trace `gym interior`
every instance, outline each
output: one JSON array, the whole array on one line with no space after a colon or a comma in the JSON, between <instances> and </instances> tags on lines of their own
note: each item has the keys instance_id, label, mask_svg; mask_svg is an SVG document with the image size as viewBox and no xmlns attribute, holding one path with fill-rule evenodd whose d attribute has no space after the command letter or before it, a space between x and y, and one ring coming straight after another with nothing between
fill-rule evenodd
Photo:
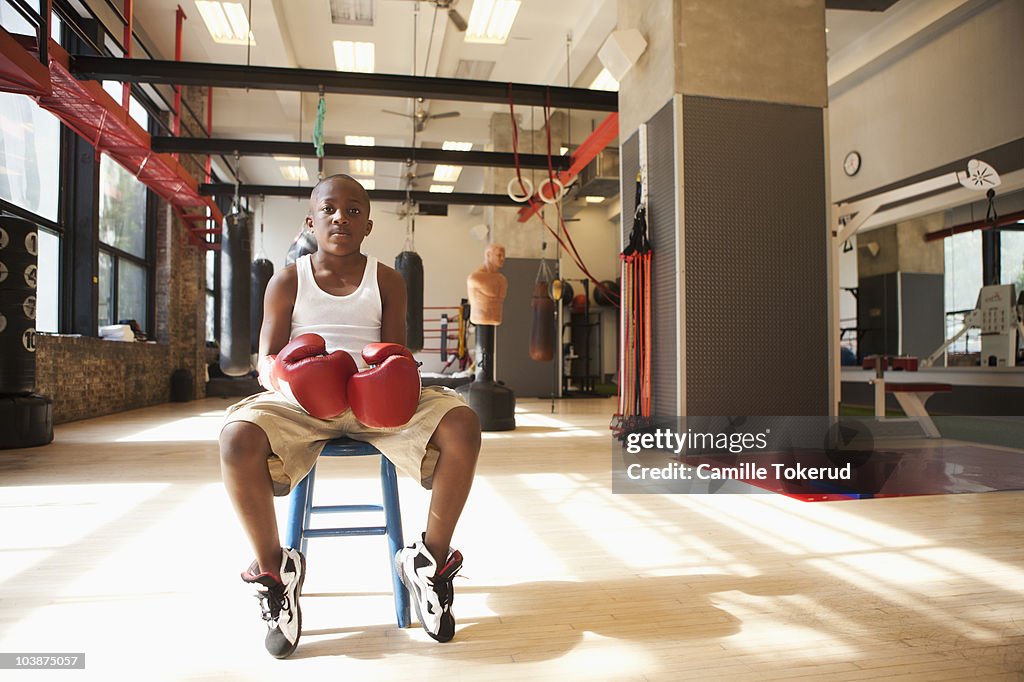
<instances>
[{"instance_id":1,"label":"gym interior","mask_svg":"<svg viewBox=\"0 0 1024 682\"><path fill-rule=\"evenodd\" d=\"M0 661L5 680L68 667L91 679L201 679L512 680L1021 679L1024 674L1024 368L1024 3L1019 0L564 0L238 0L0 0L0 602ZM306 555L301 641L287 660L274 660L260 646L267 629L239 572L254 555L223 486L218 441L227 407L259 391L260 335L269 278L318 248L305 223L318 178L346 173L368 190L373 228L361 250L402 273L408 295L407 335L424 386L448 386L479 414L482 433L474 483L452 542L466 560L454 583L455 639L441 645L421 630L392 568L395 537L419 538L431 496L415 479L398 476L396 508L381 522L382 456L320 457L314 486L274 499L283 543L300 538ZM508 283L497 321L475 322L470 277L481 268ZM355 504L353 535L316 534L338 519L309 506ZM683 445L682 436L724 436L727 447ZM505 247L496 268L490 246Z\"/></svg>"}]
</instances>

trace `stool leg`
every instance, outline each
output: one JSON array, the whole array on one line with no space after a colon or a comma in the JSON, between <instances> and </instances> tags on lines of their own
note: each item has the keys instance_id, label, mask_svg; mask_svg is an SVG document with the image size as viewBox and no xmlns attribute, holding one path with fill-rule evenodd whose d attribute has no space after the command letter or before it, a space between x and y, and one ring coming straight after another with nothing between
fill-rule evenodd
<instances>
[{"instance_id":1,"label":"stool leg","mask_svg":"<svg viewBox=\"0 0 1024 682\"><path fill-rule=\"evenodd\" d=\"M392 572L395 607L398 626L403 629L409 625L410 615L410 608L408 591L399 576L395 563L395 556L404 545L400 506L397 485L397 478L394 466L385 456L381 455L381 481L383 502L388 540L389 556L389 562Z\"/></svg>"},{"instance_id":2,"label":"stool leg","mask_svg":"<svg viewBox=\"0 0 1024 682\"><path fill-rule=\"evenodd\" d=\"M297 548L305 555L307 541L304 534L310 514L309 510L311 499L311 484L314 477L315 465L312 471L297 485L293 489L289 496L289 516L286 537L286 546L290 548Z\"/></svg>"}]
</instances>

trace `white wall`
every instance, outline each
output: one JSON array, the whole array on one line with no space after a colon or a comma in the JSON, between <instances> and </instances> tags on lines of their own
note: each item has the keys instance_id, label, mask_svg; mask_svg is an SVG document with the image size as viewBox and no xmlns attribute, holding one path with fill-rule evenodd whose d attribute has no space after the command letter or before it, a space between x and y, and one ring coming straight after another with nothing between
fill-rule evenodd
<instances>
[{"instance_id":1,"label":"white wall","mask_svg":"<svg viewBox=\"0 0 1024 682\"><path fill-rule=\"evenodd\" d=\"M457 306L466 295L465 281L470 272L482 264L485 244L470 233L470 228L482 222L482 215L472 215L468 207L452 206L447 217L420 216L416 219L415 248L424 261L424 306ZM308 200L277 197L266 198L264 213L264 255L274 263L275 271L282 268L290 244L299 232L308 209ZM363 251L392 267L398 253L403 250L406 239L406 223L394 214L397 204L379 203L372 206L371 215L374 225L372 233L363 243ZM423 353L417 356L423 363L423 371L440 371L441 365L438 353ZM255 202L256 228L254 254L259 252L259 205ZM425 346L437 348L439 342L435 339L426 339ZM439 322L425 324L426 328L438 328ZM426 311L439 316L444 311Z\"/></svg>"},{"instance_id":2,"label":"white wall","mask_svg":"<svg viewBox=\"0 0 1024 682\"><path fill-rule=\"evenodd\" d=\"M911 51L883 57L831 88L829 105L831 196L833 201L859 195L1024 136L1024 41L1020 38L1024 22L1024 3L1019 0L974 3L980 9L939 35L921 37L904 48ZM852 178L843 173L841 165L846 154L855 149L862 154L862 170Z\"/></svg>"}]
</instances>

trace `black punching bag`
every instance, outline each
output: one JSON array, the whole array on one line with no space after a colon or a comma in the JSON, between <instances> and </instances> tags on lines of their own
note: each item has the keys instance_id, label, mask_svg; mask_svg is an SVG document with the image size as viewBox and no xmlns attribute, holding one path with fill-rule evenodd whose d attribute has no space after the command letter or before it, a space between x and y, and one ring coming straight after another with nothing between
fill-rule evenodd
<instances>
[{"instance_id":1,"label":"black punching bag","mask_svg":"<svg viewBox=\"0 0 1024 682\"><path fill-rule=\"evenodd\" d=\"M274 267L271 261L265 258L258 258L252 262L251 271L250 323L250 352L254 354L258 353L259 340L263 317L265 293L269 282L274 272Z\"/></svg>"},{"instance_id":2,"label":"black punching bag","mask_svg":"<svg viewBox=\"0 0 1024 682\"><path fill-rule=\"evenodd\" d=\"M236 212L226 216L222 236L220 256L221 260L221 307L220 368L226 376L243 376L251 372L250 345L251 243L251 220L249 214Z\"/></svg>"},{"instance_id":3,"label":"black punching bag","mask_svg":"<svg viewBox=\"0 0 1024 682\"><path fill-rule=\"evenodd\" d=\"M532 325L529 350L529 355L532 360L540 362L548 362L553 359L555 342L554 315L555 305L548 293L548 281L540 280L535 283L531 305L532 309Z\"/></svg>"},{"instance_id":4,"label":"black punching bag","mask_svg":"<svg viewBox=\"0 0 1024 682\"><path fill-rule=\"evenodd\" d=\"M35 346L35 334L38 234L33 223L15 218L2 217L0 221L0 425L0 448L15 448L36 446L52 442L53 436L52 401L48 398L34 394L36 369Z\"/></svg>"},{"instance_id":5,"label":"black punching bag","mask_svg":"<svg viewBox=\"0 0 1024 682\"><path fill-rule=\"evenodd\" d=\"M424 277L422 260L418 253L411 251L403 251L395 258L395 269L404 277L407 294L407 312L406 316L407 332L407 347L413 352L417 352L423 349L424 344L423 321L423 299Z\"/></svg>"},{"instance_id":6,"label":"black punching bag","mask_svg":"<svg viewBox=\"0 0 1024 682\"><path fill-rule=\"evenodd\" d=\"M307 230L303 229L293 241L288 250L285 261L285 265L291 265L299 258L305 255L316 252L318 248L315 236Z\"/></svg>"}]
</instances>

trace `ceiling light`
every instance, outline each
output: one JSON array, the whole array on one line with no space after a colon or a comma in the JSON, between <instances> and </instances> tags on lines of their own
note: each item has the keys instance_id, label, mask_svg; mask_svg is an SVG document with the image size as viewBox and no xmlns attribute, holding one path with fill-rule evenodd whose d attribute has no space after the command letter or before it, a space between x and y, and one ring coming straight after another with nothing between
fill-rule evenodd
<instances>
[{"instance_id":1,"label":"ceiling light","mask_svg":"<svg viewBox=\"0 0 1024 682\"><path fill-rule=\"evenodd\" d=\"M373 42L358 42L334 40L333 45L337 70L347 72L357 72L372 73L374 69L374 61L375 47Z\"/></svg>"},{"instance_id":2,"label":"ceiling light","mask_svg":"<svg viewBox=\"0 0 1024 682\"><path fill-rule=\"evenodd\" d=\"M588 89L612 91L618 91L619 87L619 83L612 76L608 69L603 69L590 85Z\"/></svg>"},{"instance_id":3,"label":"ceiling light","mask_svg":"<svg viewBox=\"0 0 1024 682\"><path fill-rule=\"evenodd\" d=\"M345 135L345 145L362 146L375 146L375 138L372 136Z\"/></svg>"},{"instance_id":4,"label":"ceiling light","mask_svg":"<svg viewBox=\"0 0 1024 682\"><path fill-rule=\"evenodd\" d=\"M566 146L560 146L559 150L559 154L560 156L564 156L569 152L569 148Z\"/></svg>"},{"instance_id":5,"label":"ceiling light","mask_svg":"<svg viewBox=\"0 0 1024 682\"><path fill-rule=\"evenodd\" d=\"M287 181L298 181L305 182L309 180L308 174L305 168L299 165L280 166L281 173Z\"/></svg>"},{"instance_id":6,"label":"ceiling light","mask_svg":"<svg viewBox=\"0 0 1024 682\"><path fill-rule=\"evenodd\" d=\"M589 195L584 197L586 203L590 204L594 204L601 203L605 200L606 197Z\"/></svg>"},{"instance_id":7,"label":"ceiling light","mask_svg":"<svg viewBox=\"0 0 1024 682\"><path fill-rule=\"evenodd\" d=\"M454 190L454 186L452 185L432 184L429 191L435 193L452 193Z\"/></svg>"},{"instance_id":8,"label":"ceiling light","mask_svg":"<svg viewBox=\"0 0 1024 682\"><path fill-rule=\"evenodd\" d=\"M436 182L456 183L464 167L456 165L446 165L442 164L436 166L432 179Z\"/></svg>"},{"instance_id":9,"label":"ceiling light","mask_svg":"<svg viewBox=\"0 0 1024 682\"><path fill-rule=\"evenodd\" d=\"M296 164L300 163L300 156L273 155L274 160L281 162L288 162Z\"/></svg>"},{"instance_id":10,"label":"ceiling light","mask_svg":"<svg viewBox=\"0 0 1024 682\"><path fill-rule=\"evenodd\" d=\"M236 2L221 2L214 0L194 0L213 40L218 43L236 45L255 44L255 39L251 31L248 18L242 5Z\"/></svg>"},{"instance_id":11,"label":"ceiling light","mask_svg":"<svg viewBox=\"0 0 1024 682\"><path fill-rule=\"evenodd\" d=\"M365 178L356 180L368 191L375 190L375 179L369 178Z\"/></svg>"},{"instance_id":12,"label":"ceiling light","mask_svg":"<svg viewBox=\"0 0 1024 682\"><path fill-rule=\"evenodd\" d=\"M447 140L443 142L442 148L443 150L460 151L471 151L473 143L469 142L449 141Z\"/></svg>"},{"instance_id":13,"label":"ceiling light","mask_svg":"<svg viewBox=\"0 0 1024 682\"><path fill-rule=\"evenodd\" d=\"M365 176L371 176L375 174L375 160L354 160L349 161L350 174L354 175Z\"/></svg>"},{"instance_id":14,"label":"ceiling light","mask_svg":"<svg viewBox=\"0 0 1024 682\"><path fill-rule=\"evenodd\" d=\"M478 43L504 44L507 40L521 3L517 0L475 0L471 11L465 36L465 42Z\"/></svg>"}]
</instances>

